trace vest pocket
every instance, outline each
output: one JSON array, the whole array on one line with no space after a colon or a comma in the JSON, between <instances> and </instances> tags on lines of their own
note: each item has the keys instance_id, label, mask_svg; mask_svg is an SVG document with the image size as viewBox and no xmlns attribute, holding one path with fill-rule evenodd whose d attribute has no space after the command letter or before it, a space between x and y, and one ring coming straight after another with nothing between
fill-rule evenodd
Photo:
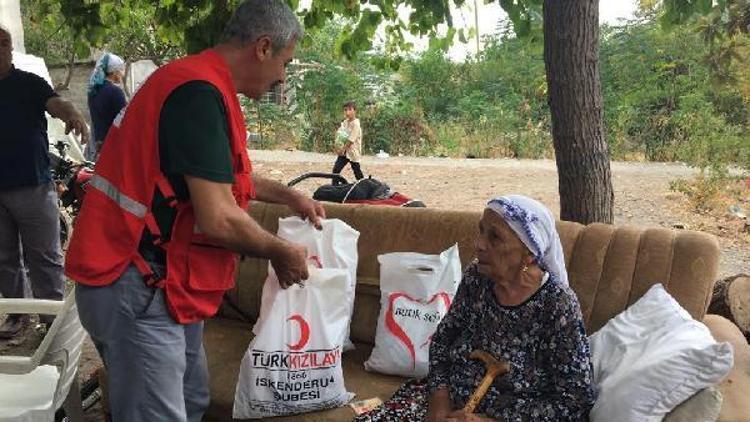
<instances>
[{"instance_id":1,"label":"vest pocket","mask_svg":"<svg viewBox=\"0 0 750 422\"><path fill-rule=\"evenodd\" d=\"M209 245L191 243L189 247L188 256L189 278L189 286L196 291L222 291L227 290L233 287L235 282L235 272L237 264L237 256L235 253L222 248Z\"/></svg>"}]
</instances>

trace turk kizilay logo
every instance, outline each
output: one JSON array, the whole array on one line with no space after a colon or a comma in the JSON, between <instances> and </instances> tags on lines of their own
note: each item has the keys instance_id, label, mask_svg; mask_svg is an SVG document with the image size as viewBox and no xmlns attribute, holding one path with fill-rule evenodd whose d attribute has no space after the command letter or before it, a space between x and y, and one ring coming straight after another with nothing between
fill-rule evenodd
<instances>
[{"instance_id":1,"label":"turk kizilay logo","mask_svg":"<svg viewBox=\"0 0 750 422\"><path fill-rule=\"evenodd\" d=\"M255 386L272 390L275 401L293 401L316 400L321 399L321 390L334 386L335 380L332 370L339 366L341 359L341 350L339 345L332 349L306 349L312 334L309 323L300 314L294 314L287 319L287 324L294 324L298 326L299 338L297 342L287 345L287 350L271 351L264 351L256 349L251 352L252 368L269 371L263 376L258 376L255 380ZM278 377L283 373L287 373L282 377Z\"/></svg>"}]
</instances>

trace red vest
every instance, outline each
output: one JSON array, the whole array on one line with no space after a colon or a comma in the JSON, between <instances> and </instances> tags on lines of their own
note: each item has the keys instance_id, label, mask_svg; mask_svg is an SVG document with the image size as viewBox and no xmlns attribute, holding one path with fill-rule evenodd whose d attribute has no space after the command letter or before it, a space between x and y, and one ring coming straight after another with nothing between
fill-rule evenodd
<instances>
[{"instance_id":1,"label":"red vest","mask_svg":"<svg viewBox=\"0 0 750 422\"><path fill-rule=\"evenodd\" d=\"M190 81L200 80L210 83L222 94L229 128L235 181L232 188L237 204L245 210L255 193L251 177L251 167L246 148L246 132L244 118L230 72L222 58L212 50L171 62L152 74L110 128L76 224L66 257L65 272L72 279L85 285L100 286L112 284L130 264L135 264L148 282L164 287L170 313L179 324L192 323L214 315L221 303L224 292L233 286L238 255L213 244L198 231L192 204L188 202L172 200L177 212L170 239L161 245L166 250L167 266L165 278L156 276L139 253L139 242L146 227L157 239L160 234L150 209L155 191L159 189L166 198L175 198L171 187L160 170L159 147L159 121L162 107L170 94L178 87Z\"/></svg>"}]
</instances>

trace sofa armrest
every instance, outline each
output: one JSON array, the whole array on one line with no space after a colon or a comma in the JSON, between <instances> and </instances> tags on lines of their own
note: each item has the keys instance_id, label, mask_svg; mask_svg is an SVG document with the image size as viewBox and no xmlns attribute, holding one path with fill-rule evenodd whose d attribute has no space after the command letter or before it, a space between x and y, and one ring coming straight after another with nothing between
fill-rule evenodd
<instances>
[{"instance_id":1,"label":"sofa armrest","mask_svg":"<svg viewBox=\"0 0 750 422\"><path fill-rule=\"evenodd\" d=\"M723 402L721 411L718 421L723 422L730 422L747 420L747 415L750 415L750 402L747 398L750 391L750 346L738 327L726 318L716 315L706 315L703 321L718 342L729 342L734 348L734 365L727 378L718 385L723 397Z\"/></svg>"}]
</instances>

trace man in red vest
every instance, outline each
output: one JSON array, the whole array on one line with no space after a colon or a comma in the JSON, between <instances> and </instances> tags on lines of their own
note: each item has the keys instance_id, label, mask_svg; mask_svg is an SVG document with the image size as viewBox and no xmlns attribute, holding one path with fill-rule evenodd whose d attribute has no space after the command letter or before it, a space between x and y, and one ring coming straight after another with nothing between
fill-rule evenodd
<instances>
[{"instance_id":1,"label":"man in red vest","mask_svg":"<svg viewBox=\"0 0 750 422\"><path fill-rule=\"evenodd\" d=\"M78 282L76 296L80 318L106 364L109 379L110 407L114 421L200 421L209 402L206 360L202 342L202 321L216 313L225 291L233 286L238 253L269 259L283 288L307 278L306 250L263 230L245 211L251 199L285 204L317 225L324 216L322 205L280 184L254 175L247 155L245 122L237 96L238 92L255 99L285 79L285 69L303 32L295 14L280 0L247 0L239 6L226 28L222 42L210 50L169 63L151 75L110 127L66 256L66 275Z\"/></svg>"}]
</instances>

